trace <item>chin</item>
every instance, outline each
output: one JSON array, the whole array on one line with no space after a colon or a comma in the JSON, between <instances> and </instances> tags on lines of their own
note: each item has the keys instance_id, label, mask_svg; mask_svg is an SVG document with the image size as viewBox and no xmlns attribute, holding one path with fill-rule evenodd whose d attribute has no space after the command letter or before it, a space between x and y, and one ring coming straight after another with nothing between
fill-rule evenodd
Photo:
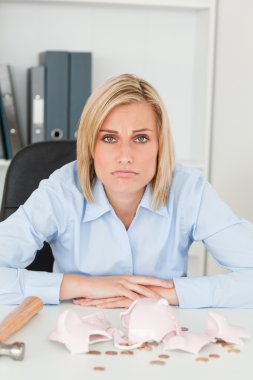
<instances>
[{"instance_id":1,"label":"chin","mask_svg":"<svg viewBox=\"0 0 253 380\"><path fill-rule=\"evenodd\" d=\"M105 187L111 191L115 193L135 193L139 192L144 189L146 185L139 184L127 183L127 181L119 181L117 184L113 183L114 184L110 183L105 184Z\"/></svg>"}]
</instances>

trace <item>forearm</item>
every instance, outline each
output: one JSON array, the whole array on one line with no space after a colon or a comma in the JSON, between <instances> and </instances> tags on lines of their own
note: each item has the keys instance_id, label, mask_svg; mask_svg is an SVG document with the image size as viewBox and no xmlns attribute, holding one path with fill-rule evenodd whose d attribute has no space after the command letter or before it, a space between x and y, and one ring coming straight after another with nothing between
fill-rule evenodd
<instances>
[{"instance_id":1,"label":"forearm","mask_svg":"<svg viewBox=\"0 0 253 380\"><path fill-rule=\"evenodd\" d=\"M173 289L169 289L168 291L168 295L166 299L167 299L170 305L178 306L179 305L179 301L177 295L176 290L174 287Z\"/></svg>"},{"instance_id":2,"label":"forearm","mask_svg":"<svg viewBox=\"0 0 253 380\"><path fill-rule=\"evenodd\" d=\"M211 276L191 277L184 277L174 278L175 286L178 296L181 309L182 308L193 308L214 307L253 308L253 270L248 269L233 272L228 274L219 274Z\"/></svg>"},{"instance_id":3,"label":"forearm","mask_svg":"<svg viewBox=\"0 0 253 380\"><path fill-rule=\"evenodd\" d=\"M85 277L80 275L70 274L64 274L63 277L61 284L60 289L59 297L61 301L64 300L76 298L81 297L85 297Z\"/></svg>"},{"instance_id":4,"label":"forearm","mask_svg":"<svg viewBox=\"0 0 253 380\"><path fill-rule=\"evenodd\" d=\"M150 288L158 294L161 298L165 298L168 302L170 305L174 305L175 306L179 305L179 301L177 295L176 289L175 289L173 281L171 281L171 284L174 286L169 289L161 287L157 287L153 286L148 288Z\"/></svg>"}]
</instances>

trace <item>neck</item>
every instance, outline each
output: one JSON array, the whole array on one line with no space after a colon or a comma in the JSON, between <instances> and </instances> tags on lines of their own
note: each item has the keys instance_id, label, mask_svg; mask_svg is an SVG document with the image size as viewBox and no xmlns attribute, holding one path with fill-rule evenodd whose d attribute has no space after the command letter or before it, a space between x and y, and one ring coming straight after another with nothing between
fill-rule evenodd
<instances>
[{"instance_id":1,"label":"neck","mask_svg":"<svg viewBox=\"0 0 253 380\"><path fill-rule=\"evenodd\" d=\"M137 208L141 200L145 190L145 188L143 188L137 193L130 193L124 194L120 193L114 193L109 191L105 189L106 194L108 199L116 214L121 220L124 224L127 229L130 225L136 213Z\"/></svg>"}]
</instances>

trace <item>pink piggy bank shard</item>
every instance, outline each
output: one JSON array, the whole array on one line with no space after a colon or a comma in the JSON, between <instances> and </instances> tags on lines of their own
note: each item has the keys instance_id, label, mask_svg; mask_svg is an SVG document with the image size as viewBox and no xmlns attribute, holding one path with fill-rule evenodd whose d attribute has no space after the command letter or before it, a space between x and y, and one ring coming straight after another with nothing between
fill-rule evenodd
<instances>
[{"instance_id":1,"label":"pink piggy bank shard","mask_svg":"<svg viewBox=\"0 0 253 380\"><path fill-rule=\"evenodd\" d=\"M207 333L210 337L215 338L223 339L224 341L236 344L243 345L243 342L241 338L246 338L246 339L250 338L250 334L249 331L242 327L229 324L225 317L217 313L213 312L209 312L208 315L208 324Z\"/></svg>"},{"instance_id":2,"label":"pink piggy bank shard","mask_svg":"<svg viewBox=\"0 0 253 380\"><path fill-rule=\"evenodd\" d=\"M108 330L110 327L110 325L102 312L80 318L76 313L70 310L67 310L58 317L56 328L50 334L48 338L53 341L57 341L65 344L68 349L73 353L84 353L89 351L89 345L99 342L107 341L112 339L112 336Z\"/></svg>"},{"instance_id":3,"label":"pink piggy bank shard","mask_svg":"<svg viewBox=\"0 0 253 380\"><path fill-rule=\"evenodd\" d=\"M136 300L132 303L128 310L120 314L121 323L127 330L127 340L118 332L117 336L114 331L114 343L115 347L123 349L129 349L138 347L145 342L152 341L160 342L167 334L173 331L179 332L180 328L176 317L173 310L169 305L167 300L162 298L158 299L154 298L144 298Z\"/></svg>"}]
</instances>

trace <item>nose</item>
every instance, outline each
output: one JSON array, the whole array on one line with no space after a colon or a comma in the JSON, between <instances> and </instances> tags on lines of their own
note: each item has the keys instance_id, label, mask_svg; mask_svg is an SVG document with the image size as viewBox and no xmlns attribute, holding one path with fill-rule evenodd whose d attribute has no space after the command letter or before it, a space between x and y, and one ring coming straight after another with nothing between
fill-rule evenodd
<instances>
[{"instance_id":1,"label":"nose","mask_svg":"<svg viewBox=\"0 0 253 380\"><path fill-rule=\"evenodd\" d=\"M129 145L130 144L124 143L126 144L122 143L119 148L119 150L117 156L117 162L123 165L134 162L133 161L133 156L132 151Z\"/></svg>"}]
</instances>

